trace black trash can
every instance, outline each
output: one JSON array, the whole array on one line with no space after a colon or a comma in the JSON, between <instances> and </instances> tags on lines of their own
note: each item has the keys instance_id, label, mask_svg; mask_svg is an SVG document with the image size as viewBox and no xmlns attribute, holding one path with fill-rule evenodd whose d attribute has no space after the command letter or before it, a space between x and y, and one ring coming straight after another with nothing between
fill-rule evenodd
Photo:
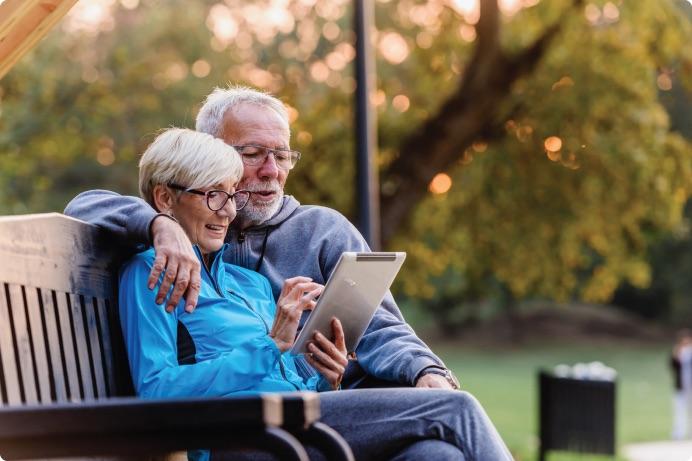
<instances>
[{"instance_id":1,"label":"black trash can","mask_svg":"<svg viewBox=\"0 0 692 461\"><path fill-rule=\"evenodd\" d=\"M539 460L544 461L547 450L569 451L615 455L615 411L616 381L608 380L577 379L570 377L558 377L544 371L539 371L539 435L540 439Z\"/></svg>"}]
</instances>

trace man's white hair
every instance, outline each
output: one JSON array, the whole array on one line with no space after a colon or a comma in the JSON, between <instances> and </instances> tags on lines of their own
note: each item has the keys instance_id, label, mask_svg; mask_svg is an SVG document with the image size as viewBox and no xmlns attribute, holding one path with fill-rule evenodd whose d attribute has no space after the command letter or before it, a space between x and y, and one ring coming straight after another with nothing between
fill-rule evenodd
<instances>
[{"instance_id":1,"label":"man's white hair","mask_svg":"<svg viewBox=\"0 0 692 461\"><path fill-rule=\"evenodd\" d=\"M196 130L217 137L223 137L223 119L226 112L237 107L242 104L251 104L268 108L274 111L289 125L289 120L288 113L284 104L277 98L269 94L256 89L240 86L230 86L226 88L216 87L212 93L208 95L196 118Z\"/></svg>"},{"instance_id":2,"label":"man's white hair","mask_svg":"<svg viewBox=\"0 0 692 461\"><path fill-rule=\"evenodd\" d=\"M139 185L140 195L151 205L155 207L153 192L154 186L172 183L194 189L209 187L230 178L234 182L239 181L243 173L243 164L236 150L219 139L208 134L181 128L171 128L164 131L151 143L142 156L139 163Z\"/></svg>"}]
</instances>

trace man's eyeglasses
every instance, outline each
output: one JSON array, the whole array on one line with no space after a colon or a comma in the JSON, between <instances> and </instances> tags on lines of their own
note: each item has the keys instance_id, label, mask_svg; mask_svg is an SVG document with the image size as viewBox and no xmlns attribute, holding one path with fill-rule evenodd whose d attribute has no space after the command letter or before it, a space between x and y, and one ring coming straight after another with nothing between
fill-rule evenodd
<instances>
[{"instance_id":1,"label":"man's eyeglasses","mask_svg":"<svg viewBox=\"0 0 692 461\"><path fill-rule=\"evenodd\" d=\"M202 191L188 188L172 183L167 183L168 187L188 193L205 196L206 198L206 204L211 211L217 211L223 208L229 200L232 200L235 206L236 212L244 208L248 202L251 194L251 192L246 190L239 190L232 194L230 194L223 190L216 190Z\"/></svg>"},{"instance_id":2,"label":"man's eyeglasses","mask_svg":"<svg viewBox=\"0 0 692 461\"><path fill-rule=\"evenodd\" d=\"M264 163L269 154L273 155L278 168L285 170L289 170L294 167L301 156L300 152L281 148L271 148L250 144L245 145L238 145L232 146L238 151L241 156L243 163L248 166L258 166Z\"/></svg>"}]
</instances>

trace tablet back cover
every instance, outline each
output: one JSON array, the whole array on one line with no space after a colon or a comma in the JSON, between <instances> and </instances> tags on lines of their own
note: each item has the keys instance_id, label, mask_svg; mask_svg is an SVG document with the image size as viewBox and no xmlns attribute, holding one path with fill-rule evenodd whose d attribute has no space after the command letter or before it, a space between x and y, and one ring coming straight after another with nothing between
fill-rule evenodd
<instances>
[{"instance_id":1,"label":"tablet back cover","mask_svg":"<svg viewBox=\"0 0 692 461\"><path fill-rule=\"evenodd\" d=\"M330 323L333 316L339 318L344 329L347 351L354 351L357 345L404 261L406 254L402 252L357 253L347 252L342 255L319 300L314 311L310 316L292 349L292 353L296 354L308 352L305 348L312 337L308 332L321 331L328 339L333 340Z\"/></svg>"}]
</instances>

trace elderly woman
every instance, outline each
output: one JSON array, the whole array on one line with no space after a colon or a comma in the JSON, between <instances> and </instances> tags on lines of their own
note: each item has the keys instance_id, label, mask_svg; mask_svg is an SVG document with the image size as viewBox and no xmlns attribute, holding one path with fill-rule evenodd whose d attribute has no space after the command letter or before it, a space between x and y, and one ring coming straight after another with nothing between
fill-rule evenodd
<instances>
[{"instance_id":1,"label":"elderly woman","mask_svg":"<svg viewBox=\"0 0 692 461\"><path fill-rule=\"evenodd\" d=\"M322 420L342 434L349 443L358 459L413 459L510 460L511 456L480 405L466 392L425 389L373 389L337 391L347 360L341 325L336 318L333 323L334 343L318 334L310 346L309 363L318 371L319 375L305 380L298 374L292 356L286 353L293 344L302 312L312 308L323 287L302 276L286 280L279 298L275 303L269 283L262 275L224 262L221 257L227 228L238 210L248 202L249 192L234 190L243 168L240 158L232 147L209 135L183 129L169 129L158 136L145 152L140 162L140 192L144 199L162 214L178 221L191 241L202 264L202 281L197 308L193 313L186 313L183 302L170 314L155 303L156 291L145 282L154 262L153 248L138 254L122 267L120 278L120 316L134 384L139 396L151 398L181 396L220 396L267 391L315 390L324 392L320 400ZM209 453L195 452L193 457L204 459Z\"/></svg>"}]
</instances>

